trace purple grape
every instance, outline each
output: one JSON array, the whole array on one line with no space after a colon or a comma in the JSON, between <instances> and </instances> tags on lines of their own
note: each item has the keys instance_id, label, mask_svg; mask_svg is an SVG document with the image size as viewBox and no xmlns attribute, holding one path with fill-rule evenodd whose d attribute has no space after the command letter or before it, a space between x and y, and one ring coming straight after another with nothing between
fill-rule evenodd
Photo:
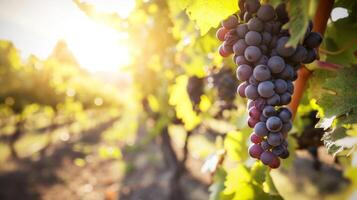
<instances>
[{"instance_id":1,"label":"purple grape","mask_svg":"<svg viewBox=\"0 0 357 200\"><path fill-rule=\"evenodd\" d=\"M280 119L281 119L283 123L286 123L290 121L292 117L292 112L290 111L291 110L285 107L279 109L279 113L278 115Z\"/></svg>"},{"instance_id":2,"label":"purple grape","mask_svg":"<svg viewBox=\"0 0 357 200\"><path fill-rule=\"evenodd\" d=\"M263 150L259 144L252 144L249 148L248 153L249 151L249 154L251 157L259 159L261 155L263 152Z\"/></svg>"},{"instance_id":3,"label":"purple grape","mask_svg":"<svg viewBox=\"0 0 357 200\"><path fill-rule=\"evenodd\" d=\"M257 11L260 7L261 6L259 0L245 0L244 7L248 12L252 13L256 13Z\"/></svg>"},{"instance_id":4,"label":"purple grape","mask_svg":"<svg viewBox=\"0 0 357 200\"><path fill-rule=\"evenodd\" d=\"M304 45L309 48L312 49L317 47L321 44L322 40L322 37L320 33L316 32L310 32L306 39L304 41Z\"/></svg>"},{"instance_id":5,"label":"purple grape","mask_svg":"<svg viewBox=\"0 0 357 200\"><path fill-rule=\"evenodd\" d=\"M265 81L260 83L259 82L258 89L257 88L259 95L265 98L268 98L274 95L275 94L274 89L274 84L270 81Z\"/></svg>"},{"instance_id":6,"label":"purple grape","mask_svg":"<svg viewBox=\"0 0 357 200\"><path fill-rule=\"evenodd\" d=\"M287 81L287 92L290 92L288 93L293 94L294 92L294 86L292 82L291 81Z\"/></svg>"},{"instance_id":7,"label":"purple grape","mask_svg":"<svg viewBox=\"0 0 357 200\"><path fill-rule=\"evenodd\" d=\"M238 20L236 16L232 15L230 16L225 20L222 22L222 26L227 29L231 29L235 28L238 24Z\"/></svg>"},{"instance_id":8,"label":"purple grape","mask_svg":"<svg viewBox=\"0 0 357 200\"><path fill-rule=\"evenodd\" d=\"M262 43L266 45L270 45L270 43L272 39L272 35L268 32L263 32L262 35Z\"/></svg>"},{"instance_id":9,"label":"purple grape","mask_svg":"<svg viewBox=\"0 0 357 200\"><path fill-rule=\"evenodd\" d=\"M268 4L264 4L266 5L262 5L258 10L257 14L258 18L265 22L268 21L272 20L275 16L275 12L274 8L270 5Z\"/></svg>"},{"instance_id":10,"label":"purple grape","mask_svg":"<svg viewBox=\"0 0 357 200\"><path fill-rule=\"evenodd\" d=\"M279 145L282 144L282 143L284 139L281 133L277 132L279 133L269 133L267 140L267 141L270 145L274 147Z\"/></svg>"},{"instance_id":11,"label":"purple grape","mask_svg":"<svg viewBox=\"0 0 357 200\"><path fill-rule=\"evenodd\" d=\"M256 80L261 81L265 81L271 78L271 73L269 69L266 65L259 65L255 67L253 71L253 75Z\"/></svg>"},{"instance_id":12,"label":"purple grape","mask_svg":"<svg viewBox=\"0 0 357 200\"><path fill-rule=\"evenodd\" d=\"M224 51L230 53L230 54L233 53L233 46L227 43L227 41L225 41L222 43L222 47Z\"/></svg>"},{"instance_id":13,"label":"purple grape","mask_svg":"<svg viewBox=\"0 0 357 200\"><path fill-rule=\"evenodd\" d=\"M289 39L289 37L282 37L278 39L277 44L277 48L276 48L279 55L283 56L284 57L289 57L293 55L295 51L296 50L292 47L290 47L286 46Z\"/></svg>"},{"instance_id":14,"label":"purple grape","mask_svg":"<svg viewBox=\"0 0 357 200\"><path fill-rule=\"evenodd\" d=\"M291 57L290 59L294 62L300 63L301 61L302 63L303 59L304 61L307 55L307 51L306 48L300 45L297 46L299 47L297 47L295 52Z\"/></svg>"},{"instance_id":15,"label":"purple grape","mask_svg":"<svg viewBox=\"0 0 357 200\"><path fill-rule=\"evenodd\" d=\"M251 117L249 117L248 120L248 125L250 128L254 128L254 126L260 121L257 119L255 119Z\"/></svg>"},{"instance_id":16,"label":"purple grape","mask_svg":"<svg viewBox=\"0 0 357 200\"><path fill-rule=\"evenodd\" d=\"M254 105L258 110L262 111L266 105L266 100L262 98L256 98L258 99L254 100Z\"/></svg>"},{"instance_id":17,"label":"purple grape","mask_svg":"<svg viewBox=\"0 0 357 200\"><path fill-rule=\"evenodd\" d=\"M249 65L244 64L239 66L238 67L236 71L236 75L238 79L238 80L243 81L247 81L252 74L253 72L252 66L251 68Z\"/></svg>"},{"instance_id":18,"label":"purple grape","mask_svg":"<svg viewBox=\"0 0 357 200\"><path fill-rule=\"evenodd\" d=\"M249 116L256 119L260 119L261 112L254 106L250 108L249 111Z\"/></svg>"},{"instance_id":19,"label":"purple grape","mask_svg":"<svg viewBox=\"0 0 357 200\"><path fill-rule=\"evenodd\" d=\"M263 31L264 27L264 25L262 21L255 17L251 19L250 19L247 24L248 25L248 29L251 31L254 31L259 32Z\"/></svg>"},{"instance_id":20,"label":"purple grape","mask_svg":"<svg viewBox=\"0 0 357 200\"><path fill-rule=\"evenodd\" d=\"M303 61L304 64L308 64L313 62L317 57L317 53L315 49L308 49L307 54L304 60Z\"/></svg>"},{"instance_id":21,"label":"purple grape","mask_svg":"<svg viewBox=\"0 0 357 200\"><path fill-rule=\"evenodd\" d=\"M263 115L268 118L268 117L275 116L277 113L274 107L269 105L265 107L262 112Z\"/></svg>"},{"instance_id":22,"label":"purple grape","mask_svg":"<svg viewBox=\"0 0 357 200\"><path fill-rule=\"evenodd\" d=\"M282 145L278 145L280 146L276 146L272 148L272 153L277 156L279 156L283 154L286 150L286 147Z\"/></svg>"},{"instance_id":23,"label":"purple grape","mask_svg":"<svg viewBox=\"0 0 357 200\"><path fill-rule=\"evenodd\" d=\"M252 100L248 99L247 104L248 111L251 107L255 106L254 105L254 100Z\"/></svg>"},{"instance_id":24,"label":"purple grape","mask_svg":"<svg viewBox=\"0 0 357 200\"><path fill-rule=\"evenodd\" d=\"M245 50L244 55L247 61L251 62L255 62L259 60L262 54L259 48L255 46L248 46Z\"/></svg>"},{"instance_id":25,"label":"purple grape","mask_svg":"<svg viewBox=\"0 0 357 200\"><path fill-rule=\"evenodd\" d=\"M282 129L280 131L284 134L289 132L292 128L292 122L290 121L286 123L285 122L282 126Z\"/></svg>"},{"instance_id":26,"label":"purple grape","mask_svg":"<svg viewBox=\"0 0 357 200\"><path fill-rule=\"evenodd\" d=\"M267 118L265 116L261 115L260 118L261 123L262 122L266 122L267 120Z\"/></svg>"},{"instance_id":27,"label":"purple grape","mask_svg":"<svg viewBox=\"0 0 357 200\"><path fill-rule=\"evenodd\" d=\"M272 132L277 132L281 130L282 126L283 125L281 120L280 118L275 116L270 116L272 117L269 117L266 123L267 129Z\"/></svg>"},{"instance_id":28,"label":"purple grape","mask_svg":"<svg viewBox=\"0 0 357 200\"><path fill-rule=\"evenodd\" d=\"M248 99L252 99L253 100L258 98L259 96L259 94L256 87L252 85L248 85L245 90L245 95Z\"/></svg>"},{"instance_id":29,"label":"purple grape","mask_svg":"<svg viewBox=\"0 0 357 200\"><path fill-rule=\"evenodd\" d=\"M272 152L268 151L263 151L265 152L262 152L260 156L260 160L261 160L263 164L268 165L270 164L275 157L275 156Z\"/></svg>"},{"instance_id":30,"label":"purple grape","mask_svg":"<svg viewBox=\"0 0 357 200\"><path fill-rule=\"evenodd\" d=\"M273 169L275 169L279 167L280 165L280 160L276 155L269 164L269 167Z\"/></svg>"},{"instance_id":31,"label":"purple grape","mask_svg":"<svg viewBox=\"0 0 357 200\"><path fill-rule=\"evenodd\" d=\"M243 55L245 50L247 46L247 44L246 44L244 39L241 39L237 41L233 46L233 50L234 54L239 56Z\"/></svg>"},{"instance_id":32,"label":"purple grape","mask_svg":"<svg viewBox=\"0 0 357 200\"><path fill-rule=\"evenodd\" d=\"M247 45L253 46L257 46L261 43L262 39L262 37L259 32L253 31L249 31L245 36L245 41Z\"/></svg>"},{"instance_id":33,"label":"purple grape","mask_svg":"<svg viewBox=\"0 0 357 200\"><path fill-rule=\"evenodd\" d=\"M257 87L259 83L260 82L253 77L255 76L252 76L250 77L248 82L252 85L256 87Z\"/></svg>"},{"instance_id":34,"label":"purple grape","mask_svg":"<svg viewBox=\"0 0 357 200\"><path fill-rule=\"evenodd\" d=\"M235 64L239 66L240 65L244 64L248 64L250 63L246 60L244 56L237 56L235 59Z\"/></svg>"},{"instance_id":35,"label":"purple grape","mask_svg":"<svg viewBox=\"0 0 357 200\"><path fill-rule=\"evenodd\" d=\"M284 3L280 3L276 8L275 10L279 21L284 24L288 22L289 21L289 17L287 12L286 9L286 4Z\"/></svg>"},{"instance_id":36,"label":"purple grape","mask_svg":"<svg viewBox=\"0 0 357 200\"><path fill-rule=\"evenodd\" d=\"M287 92L280 95L280 102L282 105L286 105L290 103L291 101L291 94Z\"/></svg>"},{"instance_id":37,"label":"purple grape","mask_svg":"<svg viewBox=\"0 0 357 200\"><path fill-rule=\"evenodd\" d=\"M252 14L248 12L247 11L244 15L244 21L247 22L252 18Z\"/></svg>"},{"instance_id":38,"label":"purple grape","mask_svg":"<svg viewBox=\"0 0 357 200\"><path fill-rule=\"evenodd\" d=\"M275 92L279 94L285 93L287 90L287 86L288 88L287 82L281 79L277 79L274 81L275 87Z\"/></svg>"},{"instance_id":39,"label":"purple grape","mask_svg":"<svg viewBox=\"0 0 357 200\"><path fill-rule=\"evenodd\" d=\"M290 66L292 65L286 64L285 67L281 73L279 73L279 77L285 80L291 80L293 78L294 74L294 69Z\"/></svg>"},{"instance_id":40,"label":"purple grape","mask_svg":"<svg viewBox=\"0 0 357 200\"><path fill-rule=\"evenodd\" d=\"M273 96L267 99L267 104L270 105L275 106L280 104L280 96L278 94L274 94Z\"/></svg>"},{"instance_id":41,"label":"purple grape","mask_svg":"<svg viewBox=\"0 0 357 200\"><path fill-rule=\"evenodd\" d=\"M272 56L268 61L268 66L269 68L272 73L279 73L283 71L285 67L285 64L284 59L283 59L279 56Z\"/></svg>"},{"instance_id":42,"label":"purple grape","mask_svg":"<svg viewBox=\"0 0 357 200\"><path fill-rule=\"evenodd\" d=\"M260 144L263 140L263 138L254 133L253 132L250 136L250 139L252 143L256 144Z\"/></svg>"},{"instance_id":43,"label":"purple grape","mask_svg":"<svg viewBox=\"0 0 357 200\"><path fill-rule=\"evenodd\" d=\"M282 153L279 157L283 159L285 159L289 157L289 151L286 149L283 154Z\"/></svg>"},{"instance_id":44,"label":"purple grape","mask_svg":"<svg viewBox=\"0 0 357 200\"><path fill-rule=\"evenodd\" d=\"M266 129L266 124L263 122L259 122L255 124L254 129L255 134L256 134L261 137L267 136L269 132L267 128Z\"/></svg>"},{"instance_id":45,"label":"purple grape","mask_svg":"<svg viewBox=\"0 0 357 200\"><path fill-rule=\"evenodd\" d=\"M249 30L247 24L240 24L236 29L237 35L238 33L239 38L244 39L246 34Z\"/></svg>"},{"instance_id":46,"label":"purple grape","mask_svg":"<svg viewBox=\"0 0 357 200\"><path fill-rule=\"evenodd\" d=\"M264 55L262 56L261 57L256 63L253 63L257 66L258 65L267 65L268 59L268 57Z\"/></svg>"},{"instance_id":47,"label":"purple grape","mask_svg":"<svg viewBox=\"0 0 357 200\"><path fill-rule=\"evenodd\" d=\"M226 34L229 30L223 27L222 27L218 29L216 33L216 36L219 40L223 42Z\"/></svg>"},{"instance_id":48,"label":"purple grape","mask_svg":"<svg viewBox=\"0 0 357 200\"><path fill-rule=\"evenodd\" d=\"M245 96L246 98L245 94L245 90L246 88L249 84L247 82L244 82L240 83L237 90L239 95L244 98Z\"/></svg>"}]
</instances>

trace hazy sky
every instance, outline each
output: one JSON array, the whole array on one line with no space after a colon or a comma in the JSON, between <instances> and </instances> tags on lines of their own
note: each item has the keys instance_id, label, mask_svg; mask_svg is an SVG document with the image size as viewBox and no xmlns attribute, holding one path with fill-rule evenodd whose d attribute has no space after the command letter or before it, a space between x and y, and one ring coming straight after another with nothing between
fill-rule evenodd
<instances>
[{"instance_id":1,"label":"hazy sky","mask_svg":"<svg viewBox=\"0 0 357 200\"><path fill-rule=\"evenodd\" d=\"M101 70L112 70L116 68L120 65L128 62L128 58L121 56L127 54L127 48L124 44L125 40L122 35L110 28L91 20L70 0L0 0L0 39L4 39L11 40L20 51L23 58L25 58L30 54L34 54L41 58L45 58L49 55L57 41L64 38L68 43L69 47L82 65L92 71ZM98 9L108 11L116 11L123 16L128 15L134 4L132 0L87 0L86 2L95 3Z\"/></svg>"}]
</instances>

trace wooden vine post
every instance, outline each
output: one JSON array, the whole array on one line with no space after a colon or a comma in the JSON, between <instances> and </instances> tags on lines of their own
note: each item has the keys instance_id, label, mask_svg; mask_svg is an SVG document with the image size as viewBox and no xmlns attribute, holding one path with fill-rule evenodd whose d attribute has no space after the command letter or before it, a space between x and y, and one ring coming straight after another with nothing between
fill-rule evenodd
<instances>
[{"instance_id":1,"label":"wooden vine post","mask_svg":"<svg viewBox=\"0 0 357 200\"><path fill-rule=\"evenodd\" d=\"M298 79L296 80L294 84L295 88L294 94L293 94L291 103L289 104L289 108L290 108L293 114L293 119L296 115L297 110L301 99L303 97L304 93L308 80L311 76L312 72L303 65L302 66L301 68L298 72ZM327 23L328 20L333 7L334 1L335 0L320 0L318 6L318 8L313 21L313 31L321 33L323 35L326 29Z\"/></svg>"}]
</instances>

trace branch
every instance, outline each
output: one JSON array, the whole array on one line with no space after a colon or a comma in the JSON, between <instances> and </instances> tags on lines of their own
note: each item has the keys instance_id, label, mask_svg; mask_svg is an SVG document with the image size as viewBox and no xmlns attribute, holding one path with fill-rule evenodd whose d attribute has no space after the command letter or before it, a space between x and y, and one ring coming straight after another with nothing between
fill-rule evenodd
<instances>
[{"instance_id":1,"label":"branch","mask_svg":"<svg viewBox=\"0 0 357 200\"><path fill-rule=\"evenodd\" d=\"M298 74L298 79L295 81L294 86L295 84L295 89L294 94L293 94L291 103L289 104L289 108L290 108L293 114L293 119L296 115L296 114L298 107L300 101L303 96L308 80L310 77L312 73L312 71L308 70L303 64L302 67L299 71ZM327 23L328 20L332 9L333 8L334 0L326 0L322 1L319 1L318 9L313 21L314 23L313 31L319 32L323 35L326 29Z\"/></svg>"}]
</instances>

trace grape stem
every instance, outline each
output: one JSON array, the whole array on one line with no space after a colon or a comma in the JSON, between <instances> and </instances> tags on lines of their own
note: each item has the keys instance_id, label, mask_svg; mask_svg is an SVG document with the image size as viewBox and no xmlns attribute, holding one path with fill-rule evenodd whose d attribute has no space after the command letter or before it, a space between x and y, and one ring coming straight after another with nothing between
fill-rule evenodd
<instances>
[{"instance_id":1,"label":"grape stem","mask_svg":"<svg viewBox=\"0 0 357 200\"><path fill-rule=\"evenodd\" d=\"M298 79L295 81L294 86L295 84L295 89L294 94L293 94L291 103L288 105L291 110L293 114L293 119L296 115L296 114L298 107L300 101L303 96L308 81L312 73L312 71L308 70L303 64L301 68L298 72ZM315 16L313 22L314 26L312 30L320 33L323 35L326 29L328 19L329 19L332 8L333 8L334 0L327 0L323 1L319 1L318 8Z\"/></svg>"}]
</instances>

